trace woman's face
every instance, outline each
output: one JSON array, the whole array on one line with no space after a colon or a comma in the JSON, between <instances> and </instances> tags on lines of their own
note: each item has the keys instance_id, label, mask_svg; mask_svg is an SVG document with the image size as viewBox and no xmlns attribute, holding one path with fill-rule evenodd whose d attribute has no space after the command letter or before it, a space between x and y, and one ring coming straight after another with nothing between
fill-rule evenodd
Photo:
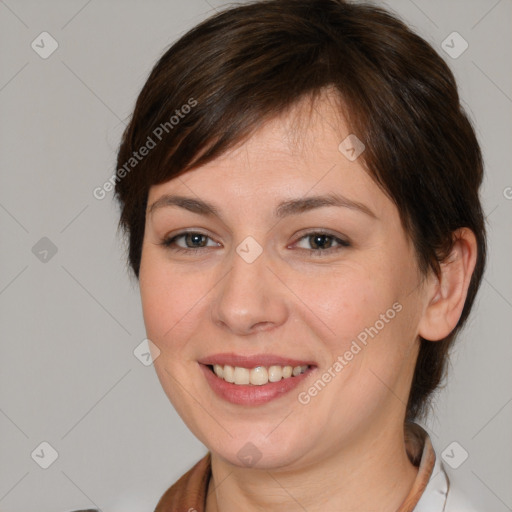
<instances>
[{"instance_id":1,"label":"woman's face","mask_svg":"<svg viewBox=\"0 0 512 512\"><path fill-rule=\"evenodd\" d=\"M368 176L347 140L344 153L338 146L351 132L331 114L332 104L323 99L300 131L289 115L268 123L241 146L206 165L150 189L140 272L140 286L147 336L161 351L153 362L164 391L191 431L214 453L239 466L255 464L265 468L298 467L370 442L385 428L400 432L417 354L419 325L427 302L412 246L405 235L396 207ZM303 371L299 376L289 376L290 367ZM214 363L224 378L217 377L212 370ZM188 200L176 200L165 196L179 196Z\"/></svg>"}]
</instances>

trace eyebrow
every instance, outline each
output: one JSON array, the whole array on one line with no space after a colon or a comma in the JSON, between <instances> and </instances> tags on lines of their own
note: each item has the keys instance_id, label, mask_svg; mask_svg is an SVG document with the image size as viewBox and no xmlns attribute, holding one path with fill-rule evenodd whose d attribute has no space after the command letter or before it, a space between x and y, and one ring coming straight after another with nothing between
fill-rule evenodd
<instances>
[{"instance_id":1,"label":"eyebrow","mask_svg":"<svg viewBox=\"0 0 512 512\"><path fill-rule=\"evenodd\" d=\"M276 218L283 218L292 215L297 215L318 208L328 206L342 207L361 212L375 219L377 218L374 212L364 204L356 201L351 200L339 194L331 193L326 195L322 195L283 201L277 207L274 214ZM176 195L165 194L155 201L148 209L147 213L152 213L159 208L176 206L201 215L222 217L220 212L217 207L210 203L200 199Z\"/></svg>"}]
</instances>

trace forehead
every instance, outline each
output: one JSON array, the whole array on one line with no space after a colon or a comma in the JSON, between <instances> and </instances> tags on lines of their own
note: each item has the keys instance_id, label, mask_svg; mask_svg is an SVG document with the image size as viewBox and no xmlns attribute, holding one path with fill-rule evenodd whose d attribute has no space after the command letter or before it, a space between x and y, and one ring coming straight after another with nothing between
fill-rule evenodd
<instances>
[{"instance_id":1,"label":"forehead","mask_svg":"<svg viewBox=\"0 0 512 512\"><path fill-rule=\"evenodd\" d=\"M340 111L339 101L330 95L323 95L314 102L304 100L285 113L266 122L244 141L207 164L187 172L167 182L151 187L148 202L149 206L163 194L178 193L197 196L211 202L224 203L228 208L230 199L254 203L255 208L279 200L334 192L366 204L372 210L378 212L390 206L390 202L363 167L363 153L357 158L348 158L354 155L346 151L355 139Z\"/></svg>"}]
</instances>

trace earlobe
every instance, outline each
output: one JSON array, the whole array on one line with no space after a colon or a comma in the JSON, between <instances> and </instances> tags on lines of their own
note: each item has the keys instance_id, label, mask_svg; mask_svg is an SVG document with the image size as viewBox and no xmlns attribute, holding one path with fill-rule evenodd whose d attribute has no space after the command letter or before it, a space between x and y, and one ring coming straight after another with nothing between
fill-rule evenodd
<instances>
[{"instance_id":1,"label":"earlobe","mask_svg":"<svg viewBox=\"0 0 512 512\"><path fill-rule=\"evenodd\" d=\"M438 341L449 335L456 326L462 313L472 275L476 264L477 254L477 245L474 233L469 228L461 228L453 233L453 246L449 256L440 265L440 274L438 278L433 277L427 291L427 302L423 316L420 321L418 334L423 338L432 341Z\"/></svg>"}]
</instances>

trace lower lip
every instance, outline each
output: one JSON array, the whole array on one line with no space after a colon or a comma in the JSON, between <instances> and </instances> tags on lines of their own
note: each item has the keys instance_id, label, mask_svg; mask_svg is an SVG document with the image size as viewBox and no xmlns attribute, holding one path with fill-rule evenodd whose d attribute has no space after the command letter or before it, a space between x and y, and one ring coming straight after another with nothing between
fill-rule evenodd
<instances>
[{"instance_id":1,"label":"lower lip","mask_svg":"<svg viewBox=\"0 0 512 512\"><path fill-rule=\"evenodd\" d=\"M262 385L237 385L226 381L216 376L214 372L206 365L200 364L201 369L205 376L208 383L214 392L221 398L231 403L239 405L261 405L283 396L287 393L294 389L309 375L313 368L309 367L305 372L295 377L290 377L276 382L272 382Z\"/></svg>"}]
</instances>

